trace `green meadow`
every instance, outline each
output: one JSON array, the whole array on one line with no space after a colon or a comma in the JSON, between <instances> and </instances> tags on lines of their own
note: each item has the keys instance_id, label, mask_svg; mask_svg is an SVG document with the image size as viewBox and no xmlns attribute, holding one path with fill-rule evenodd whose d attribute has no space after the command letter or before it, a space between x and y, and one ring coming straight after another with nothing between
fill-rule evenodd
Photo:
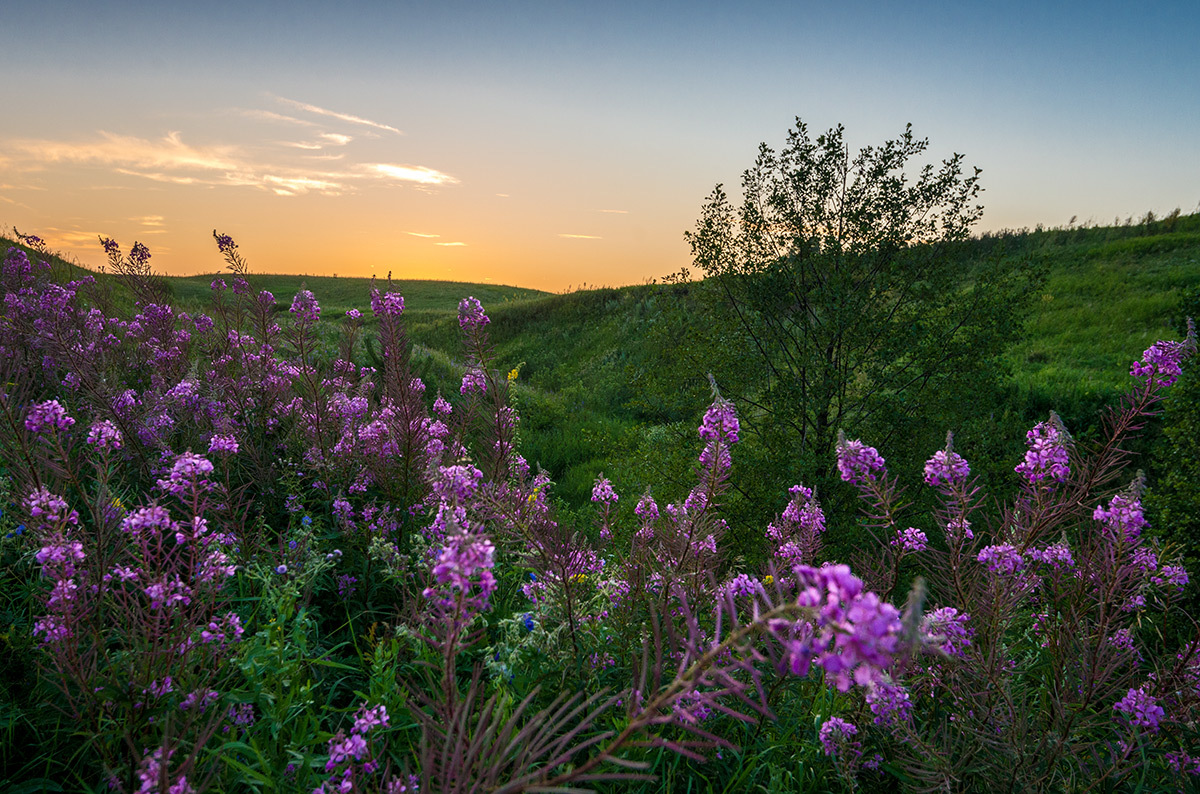
<instances>
[{"instance_id":1,"label":"green meadow","mask_svg":"<svg viewBox=\"0 0 1200 794\"><path fill-rule=\"evenodd\" d=\"M585 290L559 294L505 285L395 279L390 288L404 294L414 367L436 390L457 391L462 366L456 310L460 299L472 294L484 304L492 320L489 330L498 361L507 369L519 369L514 386L522 414L522 444L529 461L546 469L556 479L559 497L576 506L584 504L599 472L624 472L628 484L677 472L687 464L676 447L685 444L704 405L695 405L695 417L656 403L638 387L655 360L649 343L655 324L671 301L686 300L686 289L659 284ZM1015 266L1031 267L1041 282L1025 320L1025 328L1007 354L1011 375L1007 411L1031 423L1053 408L1070 422L1092 422L1098 408L1115 400L1127 384L1128 366L1157 338L1178 338L1182 320L1177 309L1183 291L1200 286L1200 214L1164 217L1109 226L1009 231L986 234L958 244L951 254L969 271L999 258ZM370 278L254 274L251 255L251 285L274 293L278 311L285 311L296 291L310 289L321 304L326 336L332 341L338 321L352 307L369 314ZM205 311L211 302L211 282L227 273L165 278L176 303L187 311ZM115 303L129 300L115 285ZM81 270L60 260L55 267Z\"/></svg>"}]
</instances>

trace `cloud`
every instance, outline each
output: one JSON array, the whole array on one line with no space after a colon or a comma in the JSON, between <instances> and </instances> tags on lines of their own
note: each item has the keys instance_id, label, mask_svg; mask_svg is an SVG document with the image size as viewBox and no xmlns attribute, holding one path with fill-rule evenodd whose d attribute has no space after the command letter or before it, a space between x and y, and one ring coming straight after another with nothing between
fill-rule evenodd
<instances>
[{"instance_id":1,"label":"cloud","mask_svg":"<svg viewBox=\"0 0 1200 794\"><path fill-rule=\"evenodd\" d=\"M589 235L573 234L561 233L557 236L561 238L578 239L603 239L599 236Z\"/></svg>"},{"instance_id":2,"label":"cloud","mask_svg":"<svg viewBox=\"0 0 1200 794\"><path fill-rule=\"evenodd\" d=\"M285 149L216 144L195 144L185 140L180 132L171 132L160 138L144 138L101 131L89 140L64 141L44 139L0 140L0 157L12 162L14 171L38 171L50 166L99 166L119 174L166 184L212 187L252 187L287 197L306 194L341 195L362 186L366 180L382 180L413 184L419 189L459 183L456 177L423 165L383 163L348 163L320 165L314 160L338 161L346 154L312 154L323 147L321 143L281 142ZM354 139L350 136L322 132L321 139L332 145L342 146ZM290 149L301 150L293 154L285 154Z\"/></svg>"},{"instance_id":3,"label":"cloud","mask_svg":"<svg viewBox=\"0 0 1200 794\"><path fill-rule=\"evenodd\" d=\"M498 197L505 198L509 198L510 196L509 194L505 193L496 193L495 195Z\"/></svg>"},{"instance_id":4,"label":"cloud","mask_svg":"<svg viewBox=\"0 0 1200 794\"><path fill-rule=\"evenodd\" d=\"M428 167L421 166L374 163L376 164L367 164L363 167L379 175L400 181L406 181L430 185L453 184L460 182L457 178Z\"/></svg>"},{"instance_id":5,"label":"cloud","mask_svg":"<svg viewBox=\"0 0 1200 794\"><path fill-rule=\"evenodd\" d=\"M311 113L338 119L350 123L358 124L403 135L403 132L397 128L360 117L330 110L306 103L281 97L274 97L278 101Z\"/></svg>"},{"instance_id":6,"label":"cloud","mask_svg":"<svg viewBox=\"0 0 1200 794\"><path fill-rule=\"evenodd\" d=\"M301 119L265 110L255 109L237 111L248 117L294 124L303 126L312 127L317 126L316 122L309 120Z\"/></svg>"},{"instance_id":7,"label":"cloud","mask_svg":"<svg viewBox=\"0 0 1200 794\"><path fill-rule=\"evenodd\" d=\"M416 232L407 232L407 234L413 236L421 238L436 238L441 236L437 234L420 233Z\"/></svg>"},{"instance_id":8,"label":"cloud","mask_svg":"<svg viewBox=\"0 0 1200 794\"><path fill-rule=\"evenodd\" d=\"M194 146L183 142L180 132L171 132L161 139L151 140L100 131L98 140L76 142L26 139L13 141L10 146L24 159L40 164L53 163L94 163L129 166L144 169L234 170L241 165L238 148L230 145Z\"/></svg>"},{"instance_id":9,"label":"cloud","mask_svg":"<svg viewBox=\"0 0 1200 794\"><path fill-rule=\"evenodd\" d=\"M154 227L160 227L164 225L164 217L160 215L150 215L146 216L142 216L129 218L128 220L145 226Z\"/></svg>"},{"instance_id":10,"label":"cloud","mask_svg":"<svg viewBox=\"0 0 1200 794\"><path fill-rule=\"evenodd\" d=\"M625 210L615 209L602 209L598 211L602 213L617 214L628 214L629 211Z\"/></svg>"},{"instance_id":11,"label":"cloud","mask_svg":"<svg viewBox=\"0 0 1200 794\"><path fill-rule=\"evenodd\" d=\"M464 242L440 242L434 244L438 246L449 247L463 247L468 245Z\"/></svg>"}]
</instances>

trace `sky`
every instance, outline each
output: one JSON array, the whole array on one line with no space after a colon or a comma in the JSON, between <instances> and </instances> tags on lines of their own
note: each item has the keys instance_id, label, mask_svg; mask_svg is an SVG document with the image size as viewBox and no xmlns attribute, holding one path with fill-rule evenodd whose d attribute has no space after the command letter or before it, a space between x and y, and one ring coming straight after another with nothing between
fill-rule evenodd
<instances>
[{"instance_id":1,"label":"sky","mask_svg":"<svg viewBox=\"0 0 1200 794\"><path fill-rule=\"evenodd\" d=\"M693 228L706 197L718 182L734 190L762 141L778 149L799 116L815 133L843 123L852 150L894 138L910 123L935 163L958 152L982 171L984 215L976 230L1063 225L1200 209L1200 3L1020 2L565 2L210 2L202 4L6 0L0 37L0 227L35 234L87 266L105 262L97 235L149 246L155 270L173 275L215 272L223 267L211 231L232 235L253 271L492 282L552 290L645 283L692 264L683 232Z\"/></svg>"}]
</instances>

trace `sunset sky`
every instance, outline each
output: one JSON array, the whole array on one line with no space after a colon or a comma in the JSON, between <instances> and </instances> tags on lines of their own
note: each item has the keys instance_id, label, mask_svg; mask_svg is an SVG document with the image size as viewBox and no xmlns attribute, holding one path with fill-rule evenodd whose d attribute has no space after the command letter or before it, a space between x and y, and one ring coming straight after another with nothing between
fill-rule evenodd
<instances>
[{"instance_id":1,"label":"sunset sky","mask_svg":"<svg viewBox=\"0 0 1200 794\"><path fill-rule=\"evenodd\" d=\"M684 237L716 182L734 187L762 141L778 147L798 115L816 132L843 122L852 148L896 137L910 121L937 161L958 151L983 172L985 215L977 230L1115 219L1200 206L1200 2L937 2L375 2L100 3L6 0L0 34L0 226L37 234L86 265L103 263L97 234L149 245L156 270L174 275L216 271L223 266L210 235L215 228L234 237L253 269L261 271L484 281L548 289L641 283L691 263Z\"/></svg>"}]
</instances>

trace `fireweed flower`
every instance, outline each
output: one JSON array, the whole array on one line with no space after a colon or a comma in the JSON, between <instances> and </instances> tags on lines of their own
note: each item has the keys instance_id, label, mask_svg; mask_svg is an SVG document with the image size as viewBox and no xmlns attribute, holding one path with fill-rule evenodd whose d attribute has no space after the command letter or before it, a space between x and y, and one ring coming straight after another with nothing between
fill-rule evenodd
<instances>
[{"instance_id":1,"label":"fireweed flower","mask_svg":"<svg viewBox=\"0 0 1200 794\"><path fill-rule=\"evenodd\" d=\"M476 367L472 367L466 371L463 377L460 389L460 393L464 395L474 393L485 394L487 389L486 376L482 369Z\"/></svg>"},{"instance_id":2,"label":"fireweed flower","mask_svg":"<svg viewBox=\"0 0 1200 794\"><path fill-rule=\"evenodd\" d=\"M1122 712L1129 724L1148 728L1152 732L1157 732L1161 721L1165 716L1165 710L1157 704L1157 699L1147 693L1141 688L1130 688L1125 696L1113 706L1114 711Z\"/></svg>"},{"instance_id":3,"label":"fireweed flower","mask_svg":"<svg viewBox=\"0 0 1200 794\"><path fill-rule=\"evenodd\" d=\"M947 655L963 658L965 648L970 646L974 631L968 624L970 617L968 613L961 613L954 607L943 607L925 615L922 620L921 631L922 640L928 645L936 646Z\"/></svg>"},{"instance_id":4,"label":"fireweed flower","mask_svg":"<svg viewBox=\"0 0 1200 794\"><path fill-rule=\"evenodd\" d=\"M352 730L356 734L364 734L377 727L388 727L389 719L385 705L379 705L373 708L369 708L363 705L357 714Z\"/></svg>"},{"instance_id":5,"label":"fireweed flower","mask_svg":"<svg viewBox=\"0 0 1200 794\"><path fill-rule=\"evenodd\" d=\"M896 534L891 541L891 545L899 547L902 552L913 553L924 551L927 547L927 537L923 531L914 527L910 527L902 531L897 530Z\"/></svg>"},{"instance_id":6,"label":"fireweed flower","mask_svg":"<svg viewBox=\"0 0 1200 794\"><path fill-rule=\"evenodd\" d=\"M239 445L237 440L233 435L227 434L225 435L214 435L211 440L208 452L210 454L232 455L237 453L239 449Z\"/></svg>"},{"instance_id":7,"label":"fireweed flower","mask_svg":"<svg viewBox=\"0 0 1200 794\"><path fill-rule=\"evenodd\" d=\"M1182 591L1189 581L1189 577L1185 568L1179 565L1164 565L1159 574L1152 577L1151 579L1153 583L1161 587L1173 586Z\"/></svg>"},{"instance_id":8,"label":"fireweed flower","mask_svg":"<svg viewBox=\"0 0 1200 794\"><path fill-rule=\"evenodd\" d=\"M825 526L825 516L816 498L814 490L798 484L788 490L793 495L782 515L782 520L795 523L801 532L816 535L823 533Z\"/></svg>"},{"instance_id":9,"label":"fireweed flower","mask_svg":"<svg viewBox=\"0 0 1200 794\"><path fill-rule=\"evenodd\" d=\"M824 750L825 755L834 757L841 756L851 759L857 758L861 753L858 742L851 741L851 737L857 735L858 729L854 724L837 717L831 717L821 724L818 734L819 740Z\"/></svg>"},{"instance_id":10,"label":"fireweed flower","mask_svg":"<svg viewBox=\"0 0 1200 794\"><path fill-rule=\"evenodd\" d=\"M118 428L110 420L102 420L92 424L86 441L100 450L119 450L123 445L123 438Z\"/></svg>"},{"instance_id":11,"label":"fireweed flower","mask_svg":"<svg viewBox=\"0 0 1200 794\"><path fill-rule=\"evenodd\" d=\"M945 530L946 539L950 543L957 543L964 539L971 540L974 538L973 532L970 527L970 521L964 518L955 518L948 521Z\"/></svg>"},{"instance_id":12,"label":"fireweed flower","mask_svg":"<svg viewBox=\"0 0 1200 794\"><path fill-rule=\"evenodd\" d=\"M658 519L659 515L659 510L657 504L648 490L639 501L635 509L635 514L645 522L652 522Z\"/></svg>"},{"instance_id":13,"label":"fireweed flower","mask_svg":"<svg viewBox=\"0 0 1200 794\"><path fill-rule=\"evenodd\" d=\"M986 565L990 572L1000 574L1011 575L1023 569L1025 561L1023 556L1010 544L1000 544L986 547L980 551L977 557L977 561Z\"/></svg>"},{"instance_id":14,"label":"fireweed flower","mask_svg":"<svg viewBox=\"0 0 1200 794\"><path fill-rule=\"evenodd\" d=\"M843 481L856 485L875 480L877 476L885 471L885 460L879 454L875 448L864 445L861 440L847 441L840 430L836 453L838 470Z\"/></svg>"},{"instance_id":15,"label":"fireweed flower","mask_svg":"<svg viewBox=\"0 0 1200 794\"><path fill-rule=\"evenodd\" d=\"M67 414L66 409L56 400L50 400L34 405L30 410L25 421L25 427L30 431L36 434L44 434L53 429L64 430L75 424L75 420Z\"/></svg>"},{"instance_id":16,"label":"fireweed flower","mask_svg":"<svg viewBox=\"0 0 1200 794\"><path fill-rule=\"evenodd\" d=\"M877 725L887 727L911 720L913 705L907 690L889 680L878 680L869 685L864 698L875 716L873 722Z\"/></svg>"},{"instance_id":17,"label":"fireweed flower","mask_svg":"<svg viewBox=\"0 0 1200 794\"><path fill-rule=\"evenodd\" d=\"M476 595L468 599L467 604L480 611L486 610L490 596L495 591L497 584L493 574L495 548L488 538L467 533L450 535L431 572L443 589L427 588L424 592L425 597L449 605L450 599L446 598L446 590L466 596L474 590Z\"/></svg>"},{"instance_id":18,"label":"fireweed flower","mask_svg":"<svg viewBox=\"0 0 1200 794\"><path fill-rule=\"evenodd\" d=\"M1139 537L1142 530L1149 525L1144 516L1142 505L1136 493L1126 492L1117 494L1111 499L1107 509L1097 506L1093 514L1093 519L1099 522L1115 537L1123 536L1127 541L1132 541ZM1136 484L1130 490L1136 489Z\"/></svg>"},{"instance_id":19,"label":"fireweed flower","mask_svg":"<svg viewBox=\"0 0 1200 794\"><path fill-rule=\"evenodd\" d=\"M164 748L160 747L143 757L137 773L140 785L134 794L154 794L161 791L161 784L170 758L174 753L174 749L167 753L167 761L163 761ZM195 794L195 790L188 782L186 776L180 774L167 790L169 794Z\"/></svg>"},{"instance_id":20,"label":"fireweed flower","mask_svg":"<svg viewBox=\"0 0 1200 794\"><path fill-rule=\"evenodd\" d=\"M724 585L723 589L732 597L743 597L755 595L759 589L759 584L756 579L742 572Z\"/></svg>"},{"instance_id":21,"label":"fireweed flower","mask_svg":"<svg viewBox=\"0 0 1200 794\"><path fill-rule=\"evenodd\" d=\"M596 481L592 492L591 501L604 504L614 504L620 499L613 489L610 480L601 476Z\"/></svg>"},{"instance_id":22,"label":"fireweed flower","mask_svg":"<svg viewBox=\"0 0 1200 794\"><path fill-rule=\"evenodd\" d=\"M1023 461L1013 470L1022 475L1031 485L1049 479L1059 483L1066 481L1069 474L1069 457L1068 446L1070 438L1063 429L1057 415L1052 413L1050 421L1038 423L1033 429L1027 432L1027 451Z\"/></svg>"},{"instance_id":23,"label":"fireweed flower","mask_svg":"<svg viewBox=\"0 0 1200 794\"><path fill-rule=\"evenodd\" d=\"M1134 363L1129 375L1141 378L1152 386L1171 386L1182 372L1181 362L1190 355L1195 345L1194 334L1194 326L1189 325L1189 336L1185 342L1169 341L1158 341L1144 351L1142 359Z\"/></svg>"},{"instance_id":24,"label":"fireweed flower","mask_svg":"<svg viewBox=\"0 0 1200 794\"><path fill-rule=\"evenodd\" d=\"M308 290L302 290L294 296L290 311L301 322L308 324L315 323L319 320L320 308L312 292Z\"/></svg>"},{"instance_id":25,"label":"fireweed flower","mask_svg":"<svg viewBox=\"0 0 1200 794\"><path fill-rule=\"evenodd\" d=\"M1051 567L1055 569L1075 567L1075 562L1069 547L1064 541L1048 546L1044 549L1029 549L1029 556L1031 560Z\"/></svg>"},{"instance_id":26,"label":"fireweed flower","mask_svg":"<svg viewBox=\"0 0 1200 794\"><path fill-rule=\"evenodd\" d=\"M924 480L928 486L937 486L943 484L954 486L962 483L969 476L970 470L966 460L952 450L952 435L948 434L946 448L938 451L926 462L924 470Z\"/></svg>"},{"instance_id":27,"label":"fireweed flower","mask_svg":"<svg viewBox=\"0 0 1200 794\"><path fill-rule=\"evenodd\" d=\"M182 498L193 486L203 490L211 490L211 484L204 478L214 470L213 464L205 458L185 451L178 456L166 478L157 480L157 484L159 488Z\"/></svg>"},{"instance_id":28,"label":"fireweed flower","mask_svg":"<svg viewBox=\"0 0 1200 794\"><path fill-rule=\"evenodd\" d=\"M378 318L387 317L399 318L405 307L404 299L400 293L390 292L382 294L373 289L371 293L371 306L373 314Z\"/></svg>"},{"instance_id":29,"label":"fireweed flower","mask_svg":"<svg viewBox=\"0 0 1200 794\"><path fill-rule=\"evenodd\" d=\"M175 525L167 509L156 505L140 508L131 513L122 520L121 530L135 536L147 531L154 532L160 532L165 529L173 530Z\"/></svg>"},{"instance_id":30,"label":"fireweed flower","mask_svg":"<svg viewBox=\"0 0 1200 794\"><path fill-rule=\"evenodd\" d=\"M480 301L472 296L460 300L458 311L460 327L465 330L478 330L490 323L490 318L485 314Z\"/></svg>"},{"instance_id":31,"label":"fireweed flower","mask_svg":"<svg viewBox=\"0 0 1200 794\"><path fill-rule=\"evenodd\" d=\"M819 569L800 564L793 569L799 585L798 605L815 611L813 622L775 621L769 628L787 649L790 668L794 675L807 675L813 660L822 667L841 692L848 691L852 684L866 685L880 675L883 668L889 665L897 649L902 628L898 610L871 592L864 592L862 581L853 575L847 565L827 565Z\"/></svg>"},{"instance_id":32,"label":"fireweed flower","mask_svg":"<svg viewBox=\"0 0 1200 794\"><path fill-rule=\"evenodd\" d=\"M69 510L68 504L62 497L52 493L47 488L43 487L30 493L25 502L26 508L34 520L42 524L57 524L62 523L74 525L78 525L79 519L77 511Z\"/></svg>"}]
</instances>

